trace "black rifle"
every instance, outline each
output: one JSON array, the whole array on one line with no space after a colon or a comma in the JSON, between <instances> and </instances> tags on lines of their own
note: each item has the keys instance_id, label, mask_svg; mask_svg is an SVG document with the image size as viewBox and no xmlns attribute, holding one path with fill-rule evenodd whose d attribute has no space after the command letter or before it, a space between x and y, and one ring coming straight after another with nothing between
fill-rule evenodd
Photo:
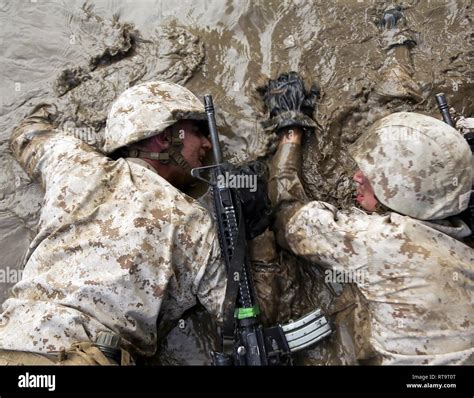
<instances>
[{"instance_id":1,"label":"black rifle","mask_svg":"<svg viewBox=\"0 0 474 398\"><path fill-rule=\"evenodd\" d=\"M454 127L454 123L451 117L445 95L444 93L437 93L435 97L441 114L444 122L452 127Z\"/></svg>"},{"instance_id":2,"label":"black rifle","mask_svg":"<svg viewBox=\"0 0 474 398\"><path fill-rule=\"evenodd\" d=\"M218 365L278 365L291 363L291 352L297 351L315 343L332 333L331 327L319 309L288 325L263 328L258 316L260 312L250 273L244 218L238 189L228 187L217 182L225 180L225 173L230 172L231 166L223 161L216 124L212 96L206 95L204 100L215 163L211 166L196 168L191 171L193 176L209 184L212 190L215 216L218 227L219 240L228 275L223 311L222 344L222 352L212 352L213 364ZM203 178L202 171L211 171L210 180Z\"/></svg>"}]
</instances>

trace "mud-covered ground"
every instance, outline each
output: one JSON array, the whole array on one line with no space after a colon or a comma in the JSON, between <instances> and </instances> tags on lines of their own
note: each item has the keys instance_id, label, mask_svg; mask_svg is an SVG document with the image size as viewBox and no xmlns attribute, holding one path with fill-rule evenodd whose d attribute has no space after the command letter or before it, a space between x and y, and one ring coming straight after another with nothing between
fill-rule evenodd
<instances>
[{"instance_id":1,"label":"mud-covered ground","mask_svg":"<svg viewBox=\"0 0 474 398\"><path fill-rule=\"evenodd\" d=\"M393 3L387 1L233 0L198 0L175 1L165 0L84 1L0 0L0 61L2 76L0 83L0 254L0 303L5 299L9 289L19 277L23 258L34 235L42 198L40 187L29 179L12 157L8 149L8 140L14 126L39 102L55 102L61 113L62 128L99 147L108 107L113 99L128 86L145 81L160 79L184 84L198 95L212 94L218 111L218 120L227 158L236 161L263 157L271 151L271 141L264 135L259 123L261 117L255 89L265 76L273 76L289 70L297 70L310 82L317 82L322 92L316 114L321 130L305 142L303 179L309 195L344 207L353 204L350 176L353 167L345 148L376 119L394 111L413 110L438 116L433 94L444 90L451 105L466 116L473 115L473 45L472 2L467 0L398 1L405 8L407 33L418 43L401 57L405 70L409 72L409 82L393 75L394 56L386 51L386 38L377 25L383 10ZM158 363L208 363L209 339L194 332L198 325L207 332L210 323L202 311L195 311L173 330L160 349ZM316 305L330 306L332 295L310 283L303 294L312 295ZM302 264L296 279L313 280L317 276L310 267ZM319 350L314 350L305 361L319 364ZM299 291L295 290L289 301L297 308ZM294 259L285 258L282 262L291 263Z\"/></svg>"}]
</instances>

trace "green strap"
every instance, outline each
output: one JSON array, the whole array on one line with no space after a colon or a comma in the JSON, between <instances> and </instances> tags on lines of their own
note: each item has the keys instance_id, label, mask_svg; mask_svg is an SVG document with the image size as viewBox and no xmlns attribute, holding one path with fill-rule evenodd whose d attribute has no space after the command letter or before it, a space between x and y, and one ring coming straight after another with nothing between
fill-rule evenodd
<instances>
[{"instance_id":1,"label":"green strap","mask_svg":"<svg viewBox=\"0 0 474 398\"><path fill-rule=\"evenodd\" d=\"M235 311L235 315L234 313L235 318L239 319L239 320L252 317L255 317L260 314L260 309L258 305L254 305L254 306L247 308L236 308Z\"/></svg>"}]
</instances>

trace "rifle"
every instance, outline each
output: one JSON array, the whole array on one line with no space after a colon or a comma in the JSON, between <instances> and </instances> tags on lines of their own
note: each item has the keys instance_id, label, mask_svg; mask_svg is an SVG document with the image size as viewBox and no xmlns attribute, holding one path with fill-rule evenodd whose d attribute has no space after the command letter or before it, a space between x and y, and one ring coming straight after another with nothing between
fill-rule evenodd
<instances>
[{"instance_id":1,"label":"rifle","mask_svg":"<svg viewBox=\"0 0 474 398\"><path fill-rule=\"evenodd\" d=\"M450 126L453 127L455 126L450 114L448 105L446 99L445 94L443 93L439 93L435 96L438 106L438 108L443 118L443 121Z\"/></svg>"},{"instance_id":2,"label":"rifle","mask_svg":"<svg viewBox=\"0 0 474 398\"><path fill-rule=\"evenodd\" d=\"M319 309L314 311L300 319L285 325L278 325L265 329L258 317L260 311L250 272L250 260L248 255L244 217L238 189L228 187L217 182L225 180L225 173L231 171L231 165L223 162L215 118L212 96L206 94L204 101L215 164L210 166L195 168L191 171L192 175L210 185L212 192L220 246L227 272L227 283L223 311L223 325L221 329L222 343L221 351L210 352L214 365L274 365L291 364L291 353L300 350L318 342L332 333L331 326ZM210 180L203 177L203 172L210 172Z\"/></svg>"}]
</instances>

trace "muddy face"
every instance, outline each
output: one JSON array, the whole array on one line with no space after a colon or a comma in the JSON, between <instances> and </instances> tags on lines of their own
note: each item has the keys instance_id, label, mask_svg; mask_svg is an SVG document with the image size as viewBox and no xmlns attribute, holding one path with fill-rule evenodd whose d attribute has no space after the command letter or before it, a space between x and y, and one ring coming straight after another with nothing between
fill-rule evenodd
<instances>
[{"instance_id":1,"label":"muddy face","mask_svg":"<svg viewBox=\"0 0 474 398\"><path fill-rule=\"evenodd\" d=\"M203 167L203 162L208 152L211 150L212 146L208 138L205 137L201 132L198 124L190 120L180 120L175 127L183 138L183 143L181 151L182 158L186 161L190 168ZM173 164L169 164L170 174L169 181L173 183L174 185L183 189L187 188L190 183L194 182L194 177L180 166Z\"/></svg>"},{"instance_id":2,"label":"muddy face","mask_svg":"<svg viewBox=\"0 0 474 398\"><path fill-rule=\"evenodd\" d=\"M197 124L189 120L184 120L179 122L178 123L178 127L184 134L183 148L181 152L184 158L192 168L201 167L203 160L208 152L211 150L212 146L208 138L201 133Z\"/></svg>"},{"instance_id":3,"label":"muddy face","mask_svg":"<svg viewBox=\"0 0 474 398\"><path fill-rule=\"evenodd\" d=\"M369 212L373 212L376 210L378 201L376 199L374 191L370 182L361 170L357 170L353 177L354 182L357 184L356 191L357 196L356 200L363 209Z\"/></svg>"},{"instance_id":4,"label":"muddy face","mask_svg":"<svg viewBox=\"0 0 474 398\"><path fill-rule=\"evenodd\" d=\"M271 140L262 133L258 108L259 101L254 98L254 91L262 75L272 77L289 70L300 71L309 82L317 81L322 94L317 111L317 119L321 126L317 134L303 138L303 178L306 191L311 198L326 200L343 207L355 205L351 178L356 168L347 153L347 148L373 121L396 111L416 111L439 117L434 98L435 92L445 92L450 105L470 117L474 109L472 52L469 35L472 23L468 1L432 2L403 1L407 22L418 44L409 53L410 72L418 88L408 87L407 94L397 98L393 93L402 92L393 82L384 80L389 60L377 22L390 1L372 2L341 1L328 3L307 0L267 1L179 1L142 0L117 2L101 1L93 8L81 9L82 1L68 2L68 6L46 2L20 2L10 0L2 2L0 10L6 21L0 36L3 50L0 59L3 78L0 82L0 163L1 167L0 216L1 229L10 239L1 240L2 267L20 268L22 255L34 233L42 196L38 185L32 184L10 155L7 142L12 130L33 106L44 101L56 101L62 113L57 123L69 122L70 133L99 143L110 103L131 84L160 79L184 84L199 96L213 94L225 154L228 159L235 161L265 156Z\"/></svg>"}]
</instances>

